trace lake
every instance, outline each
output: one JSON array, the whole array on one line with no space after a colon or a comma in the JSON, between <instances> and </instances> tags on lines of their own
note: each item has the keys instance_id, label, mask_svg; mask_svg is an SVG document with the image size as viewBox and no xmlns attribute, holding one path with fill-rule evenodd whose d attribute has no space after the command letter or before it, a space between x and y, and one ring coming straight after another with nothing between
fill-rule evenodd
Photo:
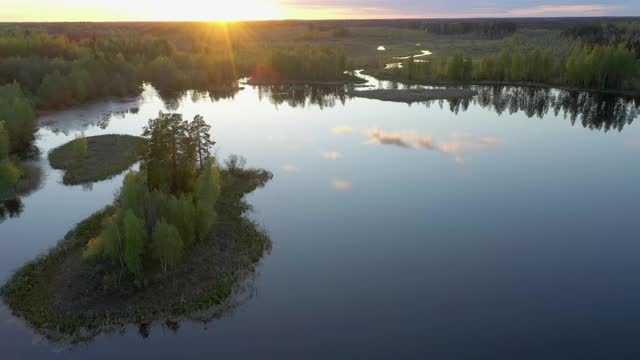
<instances>
[{"instance_id":1,"label":"lake","mask_svg":"<svg viewBox=\"0 0 640 360\"><path fill-rule=\"evenodd\" d=\"M309 87L247 88L230 97L214 98L191 92L164 102L150 86L137 98L96 103L42 117L36 144L44 154L83 132L88 136L112 133L140 135L142 127L160 111L177 111L189 119L200 113L212 126L218 157L238 154L247 158L249 165L273 171L274 180L248 197L255 210L249 215L267 228L274 243L272 253L264 258L251 285L251 295L230 313L209 323L182 321L176 326L155 324L148 327L133 325L123 332L101 336L86 344L71 348L45 342L0 304L0 351L3 359L256 358L335 359L631 359L640 356L637 338L640 328L640 241L637 218L640 213L640 122L636 118L640 103L629 99L545 89L476 87L480 94L470 100L405 104L350 98L341 90ZM3 204L4 222L0 223L0 281L6 281L14 270L56 244L75 224L112 201L124 175L86 187L62 185L62 174L42 160L35 164L43 174L42 183L18 201ZM371 87L395 86L369 78Z\"/></svg>"}]
</instances>

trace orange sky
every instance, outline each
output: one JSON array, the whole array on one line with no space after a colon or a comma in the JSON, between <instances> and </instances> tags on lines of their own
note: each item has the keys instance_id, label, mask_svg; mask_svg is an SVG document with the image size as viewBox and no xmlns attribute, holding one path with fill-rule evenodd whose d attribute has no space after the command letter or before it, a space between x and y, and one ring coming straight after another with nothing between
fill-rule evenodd
<instances>
[{"instance_id":1,"label":"orange sky","mask_svg":"<svg viewBox=\"0 0 640 360\"><path fill-rule=\"evenodd\" d=\"M197 20L201 21L234 20L297 19L373 18L438 17L478 17L557 16L638 15L638 5L633 5L636 1L622 0L612 4L607 1L599 3L584 3L574 0L567 0L566 4L555 0L551 4L533 0L510 0L503 6L497 3L493 7L489 7L485 0L462 0L455 2L440 0L394 0L240 0L221 1L201 0L185 0L168 2L160 0L2 0L0 7L0 21L106 21Z\"/></svg>"}]
</instances>

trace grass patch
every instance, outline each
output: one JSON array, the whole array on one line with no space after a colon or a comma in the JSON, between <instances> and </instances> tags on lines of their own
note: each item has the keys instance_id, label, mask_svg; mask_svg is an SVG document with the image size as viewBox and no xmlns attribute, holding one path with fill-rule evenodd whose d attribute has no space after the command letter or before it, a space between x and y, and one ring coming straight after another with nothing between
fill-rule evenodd
<instances>
[{"instance_id":1,"label":"grass patch","mask_svg":"<svg viewBox=\"0 0 640 360\"><path fill-rule=\"evenodd\" d=\"M455 100L473 97L473 96L477 95L477 92L469 89L451 88L446 88L444 89L407 89L401 90L391 89L361 90L355 90L348 93L352 96L361 98L374 99L383 101L409 103L410 104L416 102L424 102L432 100Z\"/></svg>"},{"instance_id":2,"label":"grass patch","mask_svg":"<svg viewBox=\"0 0 640 360\"><path fill-rule=\"evenodd\" d=\"M114 208L109 206L80 223L53 249L22 267L0 290L0 294L16 316L23 318L39 334L53 342L68 345L90 341L95 336L120 330L131 324L149 324L157 322L174 322L181 319L207 321L219 318L237 305L247 278L251 277L258 262L271 247L271 242L265 230L244 215L251 207L242 200L245 195L266 184L272 177L271 173L261 170L234 169L222 171L223 182L222 195L217 204L220 217L209 240L198 243L186 253L183 261L166 273L150 267L144 274L144 286L137 287L119 277L113 270L114 264L107 260L82 260L82 252L89 240L101 232L103 219L112 215Z\"/></svg>"},{"instance_id":3,"label":"grass patch","mask_svg":"<svg viewBox=\"0 0 640 360\"><path fill-rule=\"evenodd\" d=\"M105 135L92 137L76 139L51 151L49 155L49 160L52 168L65 171L63 181L64 185L75 185L91 183L108 179L122 173L139 160L141 152L146 141L142 138L128 135ZM81 142L86 142L84 148Z\"/></svg>"}]
</instances>

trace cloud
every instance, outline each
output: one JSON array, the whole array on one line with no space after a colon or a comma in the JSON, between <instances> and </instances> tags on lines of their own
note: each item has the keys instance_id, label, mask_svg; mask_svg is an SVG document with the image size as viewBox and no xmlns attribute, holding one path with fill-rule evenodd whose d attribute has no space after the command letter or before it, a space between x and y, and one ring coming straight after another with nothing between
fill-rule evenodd
<instances>
[{"instance_id":1,"label":"cloud","mask_svg":"<svg viewBox=\"0 0 640 360\"><path fill-rule=\"evenodd\" d=\"M460 142L454 141L452 142L444 143L438 147L438 150L444 153L449 154L454 154L462 152L463 148L463 146Z\"/></svg>"},{"instance_id":2,"label":"cloud","mask_svg":"<svg viewBox=\"0 0 640 360\"><path fill-rule=\"evenodd\" d=\"M460 164L464 164L466 159L463 153L473 150L481 150L495 148L502 146L504 144L498 138L492 137L481 137L475 136L469 131L451 133L449 140L441 142L436 142L431 135L426 135L420 136L416 130L407 130L395 132L385 132L379 129L375 128L367 132L369 139L366 143L372 145L388 145L395 146L407 149L424 149L454 156L455 161Z\"/></svg>"},{"instance_id":3,"label":"cloud","mask_svg":"<svg viewBox=\"0 0 640 360\"><path fill-rule=\"evenodd\" d=\"M616 4L598 3L576 3L572 0L567 4L537 4L533 1L523 0L515 0L508 3L496 3L489 7L485 1L479 0L463 0L458 2L406 0L401 1L381 0L280 0L281 4L287 9L285 17L300 18L323 18L327 19L344 18L365 18L370 19L383 18L456 18L501 17L536 17L559 16L587 16L612 15L627 16L638 10L637 4L630 0L619 0Z\"/></svg>"},{"instance_id":4,"label":"cloud","mask_svg":"<svg viewBox=\"0 0 640 360\"><path fill-rule=\"evenodd\" d=\"M332 185L333 189L339 191L345 191L350 189L354 186L353 185L351 181L339 179L335 179L334 181L333 179Z\"/></svg>"},{"instance_id":5,"label":"cloud","mask_svg":"<svg viewBox=\"0 0 640 360\"><path fill-rule=\"evenodd\" d=\"M282 170L286 172L292 173L297 172L300 170L299 167L298 167L294 165L289 164L282 166Z\"/></svg>"},{"instance_id":6,"label":"cloud","mask_svg":"<svg viewBox=\"0 0 640 360\"><path fill-rule=\"evenodd\" d=\"M431 136L424 136L426 137L418 138L416 140L416 146L425 149L432 150L436 150L436 145L433 140Z\"/></svg>"},{"instance_id":7,"label":"cloud","mask_svg":"<svg viewBox=\"0 0 640 360\"><path fill-rule=\"evenodd\" d=\"M506 14L512 16L525 17L548 16L555 16L578 15L584 16L589 15L606 15L616 10L620 10L621 6L617 5L601 4L578 4L576 5L543 5L527 8L513 9L506 12Z\"/></svg>"},{"instance_id":8,"label":"cloud","mask_svg":"<svg viewBox=\"0 0 640 360\"><path fill-rule=\"evenodd\" d=\"M342 158L343 157L342 154L341 154L337 152L322 152L321 154L325 159L332 160L337 160Z\"/></svg>"},{"instance_id":9,"label":"cloud","mask_svg":"<svg viewBox=\"0 0 640 360\"><path fill-rule=\"evenodd\" d=\"M333 127L332 131L334 134L341 135L353 132L354 130L352 127L348 126L338 126L334 128Z\"/></svg>"},{"instance_id":10,"label":"cloud","mask_svg":"<svg viewBox=\"0 0 640 360\"><path fill-rule=\"evenodd\" d=\"M378 129L372 129L368 131L370 139L367 143L373 145L393 145L406 148L410 148L413 146L409 143L412 141L413 133L386 133Z\"/></svg>"},{"instance_id":11,"label":"cloud","mask_svg":"<svg viewBox=\"0 0 640 360\"><path fill-rule=\"evenodd\" d=\"M392 145L408 149L415 148L421 148L435 150L436 146L431 136L430 135L420 136L416 130L407 130L396 132L385 132L379 129L375 128L368 131L367 133L370 138L367 142L367 144L374 145Z\"/></svg>"}]
</instances>

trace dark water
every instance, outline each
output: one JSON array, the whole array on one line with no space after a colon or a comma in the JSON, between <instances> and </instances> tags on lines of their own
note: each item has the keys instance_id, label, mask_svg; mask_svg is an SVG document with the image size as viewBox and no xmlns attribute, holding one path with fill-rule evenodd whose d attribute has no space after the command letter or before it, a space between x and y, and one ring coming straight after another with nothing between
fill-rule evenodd
<instances>
[{"instance_id":1,"label":"dark water","mask_svg":"<svg viewBox=\"0 0 640 360\"><path fill-rule=\"evenodd\" d=\"M205 324L183 320L174 330L160 324L141 330L135 324L122 333L101 336L88 344L69 349L45 342L0 304L0 359L283 358L312 359L637 359L640 355L640 239L637 228L640 211L640 128L636 119L637 103L624 99L546 90L479 88L480 94L470 101L406 105L349 97L326 89L271 90L247 88L231 98L215 100L190 93L176 100L164 102L149 88L140 99L95 104L43 117L37 144L44 153L80 134L126 133L140 135L142 126L160 110L177 110L188 118L201 113L212 125L219 156L237 153L247 157L249 165L273 170L275 180L248 198L256 210L251 216L267 227L275 244L271 255L265 258L255 279L253 296L222 319ZM39 162L44 178L40 188L9 205L14 214L0 225L0 281L5 281L17 268L55 244L74 224L110 202L123 177L95 184L91 189L61 185L62 174Z\"/></svg>"}]
</instances>

